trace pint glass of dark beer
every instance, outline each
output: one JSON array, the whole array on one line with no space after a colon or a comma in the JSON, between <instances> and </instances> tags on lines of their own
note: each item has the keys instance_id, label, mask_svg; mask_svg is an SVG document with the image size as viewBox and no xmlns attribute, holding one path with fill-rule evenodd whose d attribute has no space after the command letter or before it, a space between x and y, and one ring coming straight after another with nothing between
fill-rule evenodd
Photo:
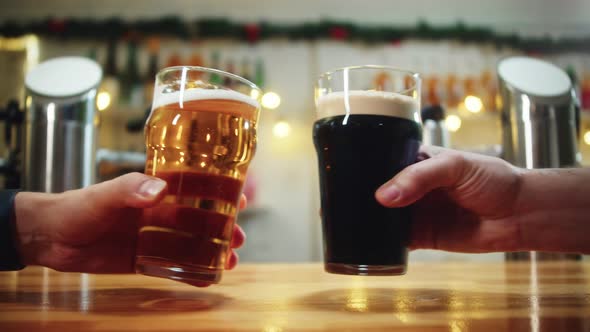
<instances>
[{"instance_id":1,"label":"pint glass of dark beer","mask_svg":"<svg viewBox=\"0 0 590 332\"><path fill-rule=\"evenodd\" d=\"M229 250L231 238L240 198L248 167L256 148L260 90L252 83L238 76L217 70L199 67L170 67L159 72L156 77L152 110L145 127L147 157L145 173L167 181L167 194L160 204L146 211L146 222L140 225L136 261L136 271L142 274L190 282L216 283L220 280Z\"/></svg>"},{"instance_id":2,"label":"pint glass of dark beer","mask_svg":"<svg viewBox=\"0 0 590 332\"><path fill-rule=\"evenodd\" d=\"M313 128L313 138L318 157L321 199L321 214L323 230L325 271L332 273L358 275L400 275L406 272L411 216L408 208L385 208L376 201L374 191L404 168L416 161L422 134L420 115L420 79L417 73L380 66L346 67L321 75L316 86L316 102L317 118Z\"/></svg>"}]
</instances>

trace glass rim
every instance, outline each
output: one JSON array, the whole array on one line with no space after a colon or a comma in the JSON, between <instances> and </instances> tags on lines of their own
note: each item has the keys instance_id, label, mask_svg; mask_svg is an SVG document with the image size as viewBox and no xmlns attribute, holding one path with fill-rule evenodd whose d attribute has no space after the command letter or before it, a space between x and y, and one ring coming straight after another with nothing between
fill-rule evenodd
<instances>
[{"instance_id":1,"label":"glass rim","mask_svg":"<svg viewBox=\"0 0 590 332\"><path fill-rule=\"evenodd\" d=\"M177 71L181 71L186 68L191 71L195 71L211 73L215 73L238 81L248 86L253 89L257 90L262 93L262 89L252 82L238 75L232 73L217 69L207 67L197 66L172 66L170 67L166 67L158 71L156 78L167 73Z\"/></svg>"},{"instance_id":2,"label":"glass rim","mask_svg":"<svg viewBox=\"0 0 590 332\"><path fill-rule=\"evenodd\" d=\"M418 84L421 80L420 74L416 72L410 70L398 68L393 66L383 65L357 65L353 66L348 66L339 68L322 73L318 78L317 82L321 81L327 77L336 73L343 72L346 70L374 69L386 70L392 72L396 72L409 74L410 76L414 78L414 84L410 87L400 91L395 92L401 94L417 89Z\"/></svg>"}]
</instances>

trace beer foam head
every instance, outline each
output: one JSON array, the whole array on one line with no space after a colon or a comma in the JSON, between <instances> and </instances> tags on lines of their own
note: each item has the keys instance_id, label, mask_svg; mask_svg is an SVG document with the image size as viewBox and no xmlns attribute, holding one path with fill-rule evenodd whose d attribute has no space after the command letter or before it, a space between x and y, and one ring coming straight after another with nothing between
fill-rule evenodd
<instances>
[{"instance_id":1,"label":"beer foam head","mask_svg":"<svg viewBox=\"0 0 590 332\"><path fill-rule=\"evenodd\" d=\"M198 100L206 100L219 99L236 101L248 104L256 108L260 108L260 104L255 99L241 93L232 90L214 89L193 88L169 93L157 92L155 93L154 98L153 109L155 109L167 105L173 104L182 106L183 103Z\"/></svg>"},{"instance_id":2,"label":"beer foam head","mask_svg":"<svg viewBox=\"0 0 590 332\"><path fill-rule=\"evenodd\" d=\"M317 98L317 119L342 115L351 115L355 114L370 115L380 115L396 117L407 119L413 121L420 122L419 104L416 100L409 96L391 92L379 91L346 91L333 92Z\"/></svg>"}]
</instances>

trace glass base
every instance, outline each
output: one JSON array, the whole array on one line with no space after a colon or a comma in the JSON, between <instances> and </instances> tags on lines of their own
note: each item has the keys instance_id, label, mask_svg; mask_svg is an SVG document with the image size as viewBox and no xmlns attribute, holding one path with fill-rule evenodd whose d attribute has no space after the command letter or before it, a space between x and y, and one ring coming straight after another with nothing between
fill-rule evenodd
<instances>
[{"instance_id":1,"label":"glass base","mask_svg":"<svg viewBox=\"0 0 590 332\"><path fill-rule=\"evenodd\" d=\"M326 272L336 274L350 275L373 276L384 276L403 275L406 273L407 267L406 265L357 265L353 264L331 263L325 263L324 266Z\"/></svg>"},{"instance_id":2,"label":"glass base","mask_svg":"<svg viewBox=\"0 0 590 332\"><path fill-rule=\"evenodd\" d=\"M178 281L190 283L207 283L214 284L219 282L222 274L222 270L215 270L194 266L175 263L165 259L150 257L137 257L135 268L136 273L155 277L166 278Z\"/></svg>"}]
</instances>

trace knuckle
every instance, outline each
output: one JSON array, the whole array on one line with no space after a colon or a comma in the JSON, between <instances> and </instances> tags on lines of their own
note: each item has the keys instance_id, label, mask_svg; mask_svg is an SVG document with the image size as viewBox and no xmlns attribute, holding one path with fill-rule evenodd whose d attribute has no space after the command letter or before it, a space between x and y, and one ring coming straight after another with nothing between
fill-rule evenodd
<instances>
[{"instance_id":1,"label":"knuckle","mask_svg":"<svg viewBox=\"0 0 590 332\"><path fill-rule=\"evenodd\" d=\"M145 180L146 176L146 175L143 174L138 172L131 172L133 173L129 173L120 178L123 182L132 183L140 182L141 181Z\"/></svg>"},{"instance_id":2,"label":"knuckle","mask_svg":"<svg viewBox=\"0 0 590 332\"><path fill-rule=\"evenodd\" d=\"M455 151L449 151L448 153L442 154L440 155L448 165L450 167L454 167L452 168L458 167L466 163L466 159L465 155L459 152Z\"/></svg>"},{"instance_id":3,"label":"knuckle","mask_svg":"<svg viewBox=\"0 0 590 332\"><path fill-rule=\"evenodd\" d=\"M405 176L399 181L404 190L414 191L423 186L424 182L424 170L417 163L406 168L405 172L407 176Z\"/></svg>"},{"instance_id":4,"label":"knuckle","mask_svg":"<svg viewBox=\"0 0 590 332\"><path fill-rule=\"evenodd\" d=\"M57 271L62 272L72 272L79 271L81 263L79 255L75 251L69 248L59 247L60 246L52 248L54 252L53 257L53 264L51 264L51 268Z\"/></svg>"},{"instance_id":5,"label":"knuckle","mask_svg":"<svg viewBox=\"0 0 590 332\"><path fill-rule=\"evenodd\" d=\"M443 162L444 170L443 174L447 177L448 180L455 182L460 179L465 172L466 167L468 164L468 160L464 154L456 151L449 151L448 153L441 155L442 160Z\"/></svg>"}]
</instances>

